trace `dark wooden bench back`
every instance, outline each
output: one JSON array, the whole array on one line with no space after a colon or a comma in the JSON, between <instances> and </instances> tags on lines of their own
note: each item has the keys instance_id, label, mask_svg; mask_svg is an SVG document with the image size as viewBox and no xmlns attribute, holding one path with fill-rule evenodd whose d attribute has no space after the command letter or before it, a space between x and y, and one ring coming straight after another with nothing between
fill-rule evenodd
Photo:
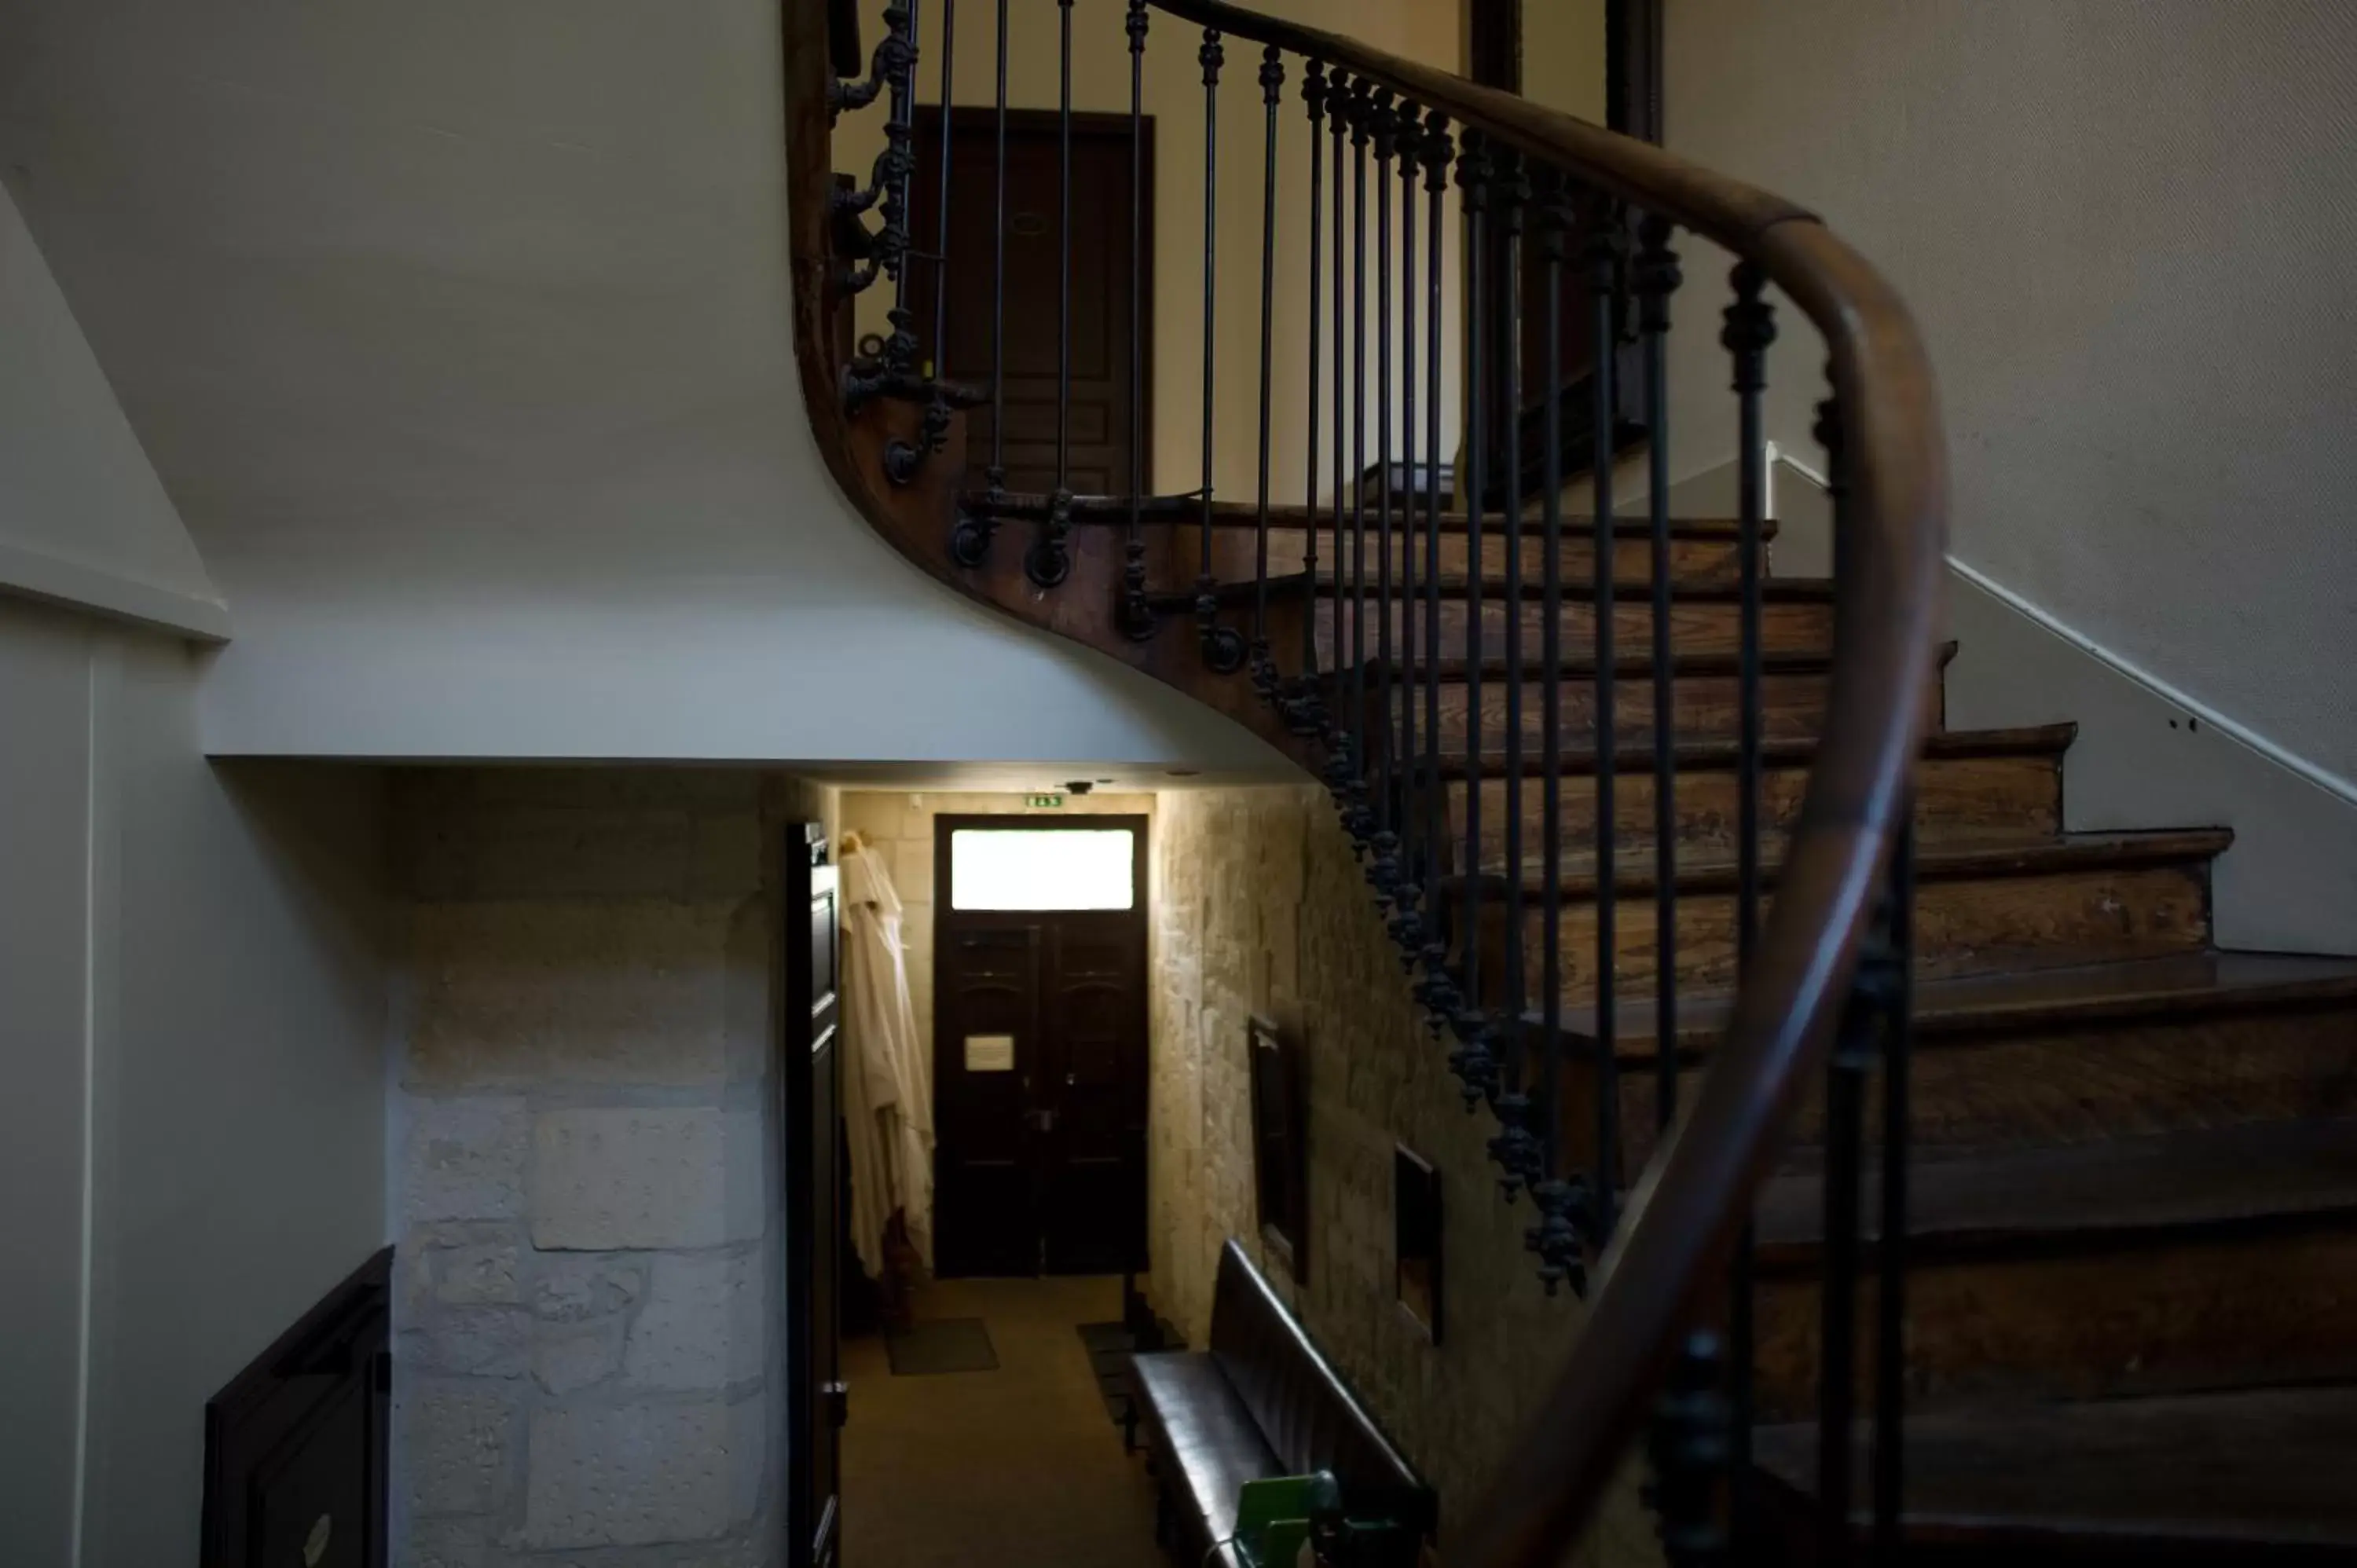
<instances>
[{"instance_id":1,"label":"dark wooden bench back","mask_svg":"<svg viewBox=\"0 0 2357 1568\"><path fill-rule=\"evenodd\" d=\"M1222 1251L1216 1279L1210 1349L1288 1475L1329 1470L1337 1477L1351 1512L1361 1517L1388 1516L1419 1533L1429 1533L1437 1520L1433 1492L1378 1428L1232 1239Z\"/></svg>"}]
</instances>

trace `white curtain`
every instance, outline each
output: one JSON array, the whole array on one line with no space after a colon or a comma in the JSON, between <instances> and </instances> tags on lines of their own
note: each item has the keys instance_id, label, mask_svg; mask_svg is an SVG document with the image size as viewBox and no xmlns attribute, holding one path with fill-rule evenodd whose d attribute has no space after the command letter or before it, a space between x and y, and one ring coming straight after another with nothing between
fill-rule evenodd
<instances>
[{"instance_id":1,"label":"white curtain","mask_svg":"<svg viewBox=\"0 0 2357 1568\"><path fill-rule=\"evenodd\" d=\"M894 1211L901 1212L908 1240L929 1272L932 1265L932 1075L920 1043L908 981L901 904L881 857L853 836L841 856L850 1050L844 1095L851 1169L850 1220L856 1250L871 1277L884 1277L884 1232Z\"/></svg>"}]
</instances>

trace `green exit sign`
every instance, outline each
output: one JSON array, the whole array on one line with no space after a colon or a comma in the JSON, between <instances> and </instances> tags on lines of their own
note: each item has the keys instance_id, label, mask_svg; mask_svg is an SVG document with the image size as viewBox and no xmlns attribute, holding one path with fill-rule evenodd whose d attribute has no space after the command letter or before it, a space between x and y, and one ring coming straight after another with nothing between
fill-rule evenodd
<instances>
[{"instance_id":1,"label":"green exit sign","mask_svg":"<svg viewBox=\"0 0 2357 1568\"><path fill-rule=\"evenodd\" d=\"M1064 804L1064 796L1060 794L1032 794L1025 797L1024 805L1029 809L1060 809Z\"/></svg>"}]
</instances>

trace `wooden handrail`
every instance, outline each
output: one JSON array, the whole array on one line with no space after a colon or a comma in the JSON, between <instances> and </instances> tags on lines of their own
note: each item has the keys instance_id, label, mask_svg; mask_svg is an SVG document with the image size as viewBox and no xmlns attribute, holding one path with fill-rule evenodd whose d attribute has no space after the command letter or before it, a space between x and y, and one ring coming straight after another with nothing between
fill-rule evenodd
<instances>
[{"instance_id":1,"label":"wooden handrail","mask_svg":"<svg viewBox=\"0 0 2357 1568\"><path fill-rule=\"evenodd\" d=\"M1804 208L1643 143L1350 39L1213 0L1150 0L1167 15L1347 69L1622 199L1707 237L1760 269L1824 334L1838 404L1846 479L1831 693L1815 765L1758 950L1739 986L1725 1046L1631 1194L1623 1222L1591 1277L1589 1321L1528 1429L1518 1439L1450 1558L1464 1568L1542 1568L1565 1555L1639 1434L1686 1328L1706 1315L1800 1096L1824 1064L1900 826L1936 662L1946 499L1945 454L1932 371L1906 306L1873 267ZM834 401L836 377L825 314L824 0L785 0L801 358L812 419L833 471L877 524L946 582L1146 667L1243 716L1176 665L1162 669L1111 627L1056 618L940 564L939 553L895 526L914 507L947 518L944 494L881 486Z\"/></svg>"}]
</instances>

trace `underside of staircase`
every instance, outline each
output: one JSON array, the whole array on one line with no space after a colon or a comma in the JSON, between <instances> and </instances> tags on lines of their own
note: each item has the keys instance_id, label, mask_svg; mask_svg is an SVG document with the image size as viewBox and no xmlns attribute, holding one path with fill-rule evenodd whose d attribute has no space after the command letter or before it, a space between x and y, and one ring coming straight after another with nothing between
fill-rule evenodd
<instances>
[{"instance_id":1,"label":"underside of staircase","mask_svg":"<svg viewBox=\"0 0 2357 1568\"><path fill-rule=\"evenodd\" d=\"M2062 789L2072 726L1932 733L1917 767L1912 1155L1908 1235L1907 1548L1910 1563L2357 1562L2357 961L2218 950L2212 936L2210 869L2233 835L2204 825L2104 833L2065 832ZM1679 1079L1699 1075L1724 1029L1733 978L1737 736L1734 523L1689 519L1677 524L1673 585ZM1798 1561L1831 1556L1813 1539L1823 1240L1823 1107L1807 1105L1758 1212L1758 1415L1751 1512ZM1446 523L1439 780L1453 840L1463 843L1469 797L1482 796L1483 879L1525 885L1523 929L1484 921L1482 969L1497 974L1511 940L1537 974L1542 832L1536 774L1521 787L1523 864L1507 865L1506 669L1493 657L1477 711L1462 642L1471 569L1460 521ZM1650 663L1623 656L1617 714L1618 1073L1626 1183L1653 1151L1655 809ZM1562 684L1561 1026L1570 1038L1563 1125L1592 1128L1596 1089L1595 671L1567 660ZM1829 585L1771 576L1763 597L1763 842L1768 886L1803 790L1832 661ZM1540 607L1510 602L1494 518L1481 564L1487 648L1498 650L1512 626L1536 650ZM1650 646L1649 558L1633 549L1616 566L1620 646ZM1565 606L1564 646L1588 645L1593 591ZM1534 757L1543 689L1530 681L1518 709ZM1589 582L1593 547L1566 544L1565 582ZM1872 1273L1861 1278L1859 1321L1872 1322ZM1297 559L1301 540L1278 532L1271 553ZM1857 1497L1872 1447L1859 1428ZM1868 1254L1883 1243L1868 1194ZM1381 691L1384 671L1370 665L1355 677Z\"/></svg>"}]
</instances>

